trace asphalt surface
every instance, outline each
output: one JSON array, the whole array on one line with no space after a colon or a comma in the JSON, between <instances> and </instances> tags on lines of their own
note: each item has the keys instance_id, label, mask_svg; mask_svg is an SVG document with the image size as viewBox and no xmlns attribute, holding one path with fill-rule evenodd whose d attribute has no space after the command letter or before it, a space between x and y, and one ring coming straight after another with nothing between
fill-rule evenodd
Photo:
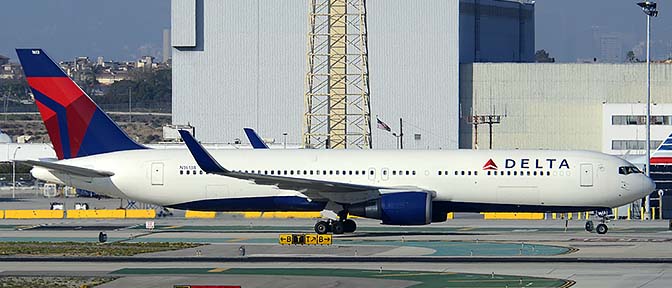
<instances>
[{"instance_id":1,"label":"asphalt surface","mask_svg":"<svg viewBox=\"0 0 672 288\"><path fill-rule=\"evenodd\" d=\"M667 287L672 281L672 234L666 221L611 221L609 234L599 235L583 231L584 221L545 220L537 221L519 221L460 219L418 227L381 226L376 220L356 220L359 228L355 234L335 235L331 246L302 245L288 246L278 245L277 240L279 233L311 233L315 219L249 219L233 215L223 215L213 219L186 219L176 216L154 220L156 228L151 231L144 229L145 220L76 220L68 219L46 220L0 220L0 242L55 242L72 241L94 246L100 231L107 233L110 242L197 242L204 246L175 251L150 253L127 257L85 257L16 255L0 256L0 276L111 276L119 278L99 287L170 287L183 284L236 285L251 287L519 287ZM49 199L0 203L1 210L18 203L20 207L48 203ZM120 200L91 200L96 207L114 208L120 204ZM240 255L240 247L245 247L245 256Z\"/></svg>"}]
</instances>

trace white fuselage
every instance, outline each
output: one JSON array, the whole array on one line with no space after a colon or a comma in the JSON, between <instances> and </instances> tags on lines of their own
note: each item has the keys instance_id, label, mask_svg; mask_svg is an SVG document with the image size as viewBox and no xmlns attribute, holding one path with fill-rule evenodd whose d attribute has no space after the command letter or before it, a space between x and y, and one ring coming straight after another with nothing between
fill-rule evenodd
<instances>
[{"instance_id":1,"label":"white fuselage","mask_svg":"<svg viewBox=\"0 0 672 288\"><path fill-rule=\"evenodd\" d=\"M645 196L655 188L653 182L641 173L619 175L619 167L633 165L617 157L590 151L526 151L522 150L502 151L447 150L431 151L405 150L388 151L376 150L306 150L211 150L211 154L224 167L229 170L297 178L306 178L384 187L416 187L436 192L435 202L533 206L552 207L615 207L632 202ZM90 178L66 175L40 167L33 168L32 175L42 180L68 185L115 197L127 198L148 203L192 209L186 203L233 199L239 200L287 196L306 198L300 191L282 190L274 186L258 185L250 181L203 173L187 149L170 150L138 150L122 151L58 161L58 163L113 172L114 176L107 178ZM235 211L250 210L245 207L222 206L219 210L214 201L206 210ZM493 165L486 168L490 159Z\"/></svg>"}]
</instances>

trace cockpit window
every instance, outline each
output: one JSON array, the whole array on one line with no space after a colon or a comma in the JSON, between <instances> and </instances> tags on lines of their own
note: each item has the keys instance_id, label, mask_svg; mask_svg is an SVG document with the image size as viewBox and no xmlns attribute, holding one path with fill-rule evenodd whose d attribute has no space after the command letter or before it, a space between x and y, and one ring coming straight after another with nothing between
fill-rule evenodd
<instances>
[{"instance_id":1,"label":"cockpit window","mask_svg":"<svg viewBox=\"0 0 672 288\"><path fill-rule=\"evenodd\" d=\"M619 174L626 175L636 173L644 173L636 167L634 166L621 166L623 167L619 167Z\"/></svg>"}]
</instances>

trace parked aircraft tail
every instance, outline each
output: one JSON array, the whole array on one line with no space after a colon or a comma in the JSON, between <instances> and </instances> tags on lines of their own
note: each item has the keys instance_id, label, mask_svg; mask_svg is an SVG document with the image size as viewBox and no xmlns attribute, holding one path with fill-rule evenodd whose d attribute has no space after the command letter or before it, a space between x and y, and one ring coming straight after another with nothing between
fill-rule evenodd
<instances>
[{"instance_id":1,"label":"parked aircraft tail","mask_svg":"<svg viewBox=\"0 0 672 288\"><path fill-rule=\"evenodd\" d=\"M670 134L659 146L651 155L650 164L672 164L672 134Z\"/></svg>"},{"instance_id":2,"label":"parked aircraft tail","mask_svg":"<svg viewBox=\"0 0 672 288\"><path fill-rule=\"evenodd\" d=\"M103 112L79 86L65 74L63 70L41 49L16 49L28 83L34 95L35 100L44 123L59 160L125 150L144 149L146 148L133 140Z\"/></svg>"}]
</instances>

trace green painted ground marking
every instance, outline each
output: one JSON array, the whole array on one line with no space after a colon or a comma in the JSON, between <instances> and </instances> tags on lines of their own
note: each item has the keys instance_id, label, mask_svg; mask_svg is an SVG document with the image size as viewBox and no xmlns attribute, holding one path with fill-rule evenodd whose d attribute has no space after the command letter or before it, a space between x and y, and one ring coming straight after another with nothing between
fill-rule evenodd
<instances>
[{"instance_id":1,"label":"green painted ground marking","mask_svg":"<svg viewBox=\"0 0 672 288\"><path fill-rule=\"evenodd\" d=\"M443 272L407 271L390 271L343 269L321 269L261 268L232 268L228 269L208 268L125 268L109 273L117 275L170 275L193 274L228 275L254 275L277 276L302 276L325 277L337 277L402 280L420 282L409 287L418 288L463 287L565 287L574 282L559 279L519 276L501 275L469 274Z\"/></svg>"},{"instance_id":2,"label":"green painted ground marking","mask_svg":"<svg viewBox=\"0 0 672 288\"><path fill-rule=\"evenodd\" d=\"M47 236L41 237L0 237L0 242L53 242L51 243L60 242L94 242L98 242L98 235L93 233L92 233L91 237L51 237ZM118 238L112 237L108 238L108 242L115 242L121 240L128 239L126 238ZM179 242L175 241L173 242ZM179 241L180 242L184 241Z\"/></svg>"},{"instance_id":3,"label":"green painted ground marking","mask_svg":"<svg viewBox=\"0 0 672 288\"><path fill-rule=\"evenodd\" d=\"M551 256L565 254L570 252L570 248L561 246L534 244L508 243L502 243L482 241L432 241L412 240L403 242L394 240L390 241L375 241L367 240L363 241L353 240L336 240L335 244L368 245L412 246L432 249L437 251L430 256Z\"/></svg>"}]
</instances>

